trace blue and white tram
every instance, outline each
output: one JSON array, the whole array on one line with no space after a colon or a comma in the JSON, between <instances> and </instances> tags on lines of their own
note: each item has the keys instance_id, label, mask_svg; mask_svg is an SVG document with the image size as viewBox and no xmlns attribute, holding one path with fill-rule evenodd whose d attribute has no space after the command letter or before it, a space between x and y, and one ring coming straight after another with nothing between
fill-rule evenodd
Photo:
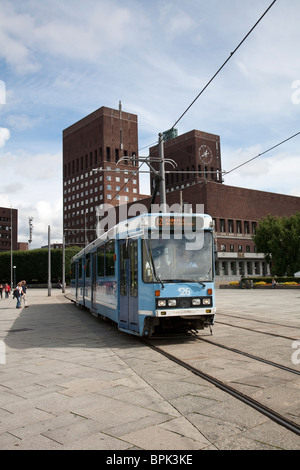
<instances>
[{"instance_id":1,"label":"blue and white tram","mask_svg":"<svg viewBox=\"0 0 300 470\"><path fill-rule=\"evenodd\" d=\"M213 325L216 310L214 292L214 243L212 218L207 215L179 213L181 214L143 214L120 223L101 236L72 258L71 296L73 301L89 310L96 316L104 317L115 322L120 330L140 336L151 336L154 332L178 330L202 329Z\"/></svg>"}]
</instances>

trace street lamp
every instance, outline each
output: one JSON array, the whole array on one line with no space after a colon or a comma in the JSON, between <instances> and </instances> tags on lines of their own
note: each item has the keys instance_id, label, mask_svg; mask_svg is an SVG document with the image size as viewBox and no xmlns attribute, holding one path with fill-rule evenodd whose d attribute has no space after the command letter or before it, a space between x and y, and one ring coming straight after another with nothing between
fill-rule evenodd
<instances>
[{"instance_id":1,"label":"street lamp","mask_svg":"<svg viewBox=\"0 0 300 470\"><path fill-rule=\"evenodd\" d=\"M16 286L16 266L13 266L13 285Z\"/></svg>"}]
</instances>

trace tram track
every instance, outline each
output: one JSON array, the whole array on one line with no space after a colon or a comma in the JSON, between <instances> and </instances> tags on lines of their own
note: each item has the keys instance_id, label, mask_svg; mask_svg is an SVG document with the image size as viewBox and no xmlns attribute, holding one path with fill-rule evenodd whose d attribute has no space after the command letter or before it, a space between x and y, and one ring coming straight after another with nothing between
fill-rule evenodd
<instances>
[{"instance_id":1,"label":"tram track","mask_svg":"<svg viewBox=\"0 0 300 470\"><path fill-rule=\"evenodd\" d=\"M253 332L270 336L280 338L291 340L293 341L298 339L295 337L291 337L274 333L257 330L253 329L254 328L245 327L224 322L218 321L214 323L216 323L222 325L229 326L235 328L241 329Z\"/></svg>"},{"instance_id":2,"label":"tram track","mask_svg":"<svg viewBox=\"0 0 300 470\"><path fill-rule=\"evenodd\" d=\"M286 339L293 341L299 339L295 336L289 336L267 331L260 330L252 328L249 326L243 326L222 321L218 320L214 323L217 324L227 326L234 328L241 329L269 336ZM260 324L271 325L277 327L285 328L289 328L293 330L299 331L299 327L288 325L282 325L277 323L264 321L255 319L251 319L243 317L237 317L232 315L220 314L223 316L231 317L240 320L244 320Z\"/></svg>"},{"instance_id":3,"label":"tram track","mask_svg":"<svg viewBox=\"0 0 300 470\"><path fill-rule=\"evenodd\" d=\"M229 317L240 320L252 321L252 322L281 327L300 330L298 326L282 324L275 322L268 321L255 318L239 316L235 315L225 314L227 313L218 312L218 317L222 316Z\"/></svg>"},{"instance_id":4,"label":"tram track","mask_svg":"<svg viewBox=\"0 0 300 470\"><path fill-rule=\"evenodd\" d=\"M279 425L287 429L300 437L300 425L289 419L281 413L269 407L255 399L217 378L184 360L167 351L165 348L155 345L152 339L143 339L144 344L179 365L233 397L254 409ZM198 338L194 335L193 335L197 340L205 342L217 347L223 348L231 352L242 355L254 360L262 362L276 368L281 369L289 373L300 375L300 372L294 369L285 366L247 353L203 338Z\"/></svg>"},{"instance_id":5,"label":"tram track","mask_svg":"<svg viewBox=\"0 0 300 470\"><path fill-rule=\"evenodd\" d=\"M209 339L202 338L195 336L196 339L213 345L244 356L255 360L264 363L291 373L293 374L300 375L300 371L283 365L251 354L228 346L208 340Z\"/></svg>"}]
</instances>

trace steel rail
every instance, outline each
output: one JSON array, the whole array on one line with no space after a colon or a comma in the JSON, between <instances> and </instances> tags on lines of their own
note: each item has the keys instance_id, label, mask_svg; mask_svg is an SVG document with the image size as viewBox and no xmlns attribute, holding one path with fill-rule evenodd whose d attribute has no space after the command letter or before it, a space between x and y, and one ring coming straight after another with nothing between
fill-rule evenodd
<instances>
[{"instance_id":1,"label":"steel rail","mask_svg":"<svg viewBox=\"0 0 300 470\"><path fill-rule=\"evenodd\" d=\"M202 341L227 350L250 358L269 365L297 375L300 375L300 370L297 370L268 360L242 351L231 347L220 344L204 338L195 336L195 337L198 341Z\"/></svg>"},{"instance_id":2,"label":"steel rail","mask_svg":"<svg viewBox=\"0 0 300 470\"><path fill-rule=\"evenodd\" d=\"M188 370L194 374L209 382L218 388L236 398L259 412L278 424L284 427L295 434L300 435L300 426L297 424L287 419L275 411L258 402L219 380L203 372L191 365L183 361L175 356L152 344L151 341L143 339L142 342L157 352L158 352L174 362Z\"/></svg>"}]
</instances>

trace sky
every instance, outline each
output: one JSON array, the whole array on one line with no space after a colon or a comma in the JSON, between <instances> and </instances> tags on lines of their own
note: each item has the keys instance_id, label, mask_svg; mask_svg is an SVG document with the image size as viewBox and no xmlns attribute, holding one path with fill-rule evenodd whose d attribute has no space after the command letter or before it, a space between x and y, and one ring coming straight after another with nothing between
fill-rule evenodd
<instances>
[{"instance_id":1,"label":"sky","mask_svg":"<svg viewBox=\"0 0 300 470\"><path fill-rule=\"evenodd\" d=\"M194 129L220 135L224 184L278 193L300 196L300 135L233 171L237 167L300 131L300 64L299 55L300 33L300 3L296 0L277 0L235 53L230 55L271 4L272 0L84 0L0 0L0 206L18 208L19 242L27 242L29 237L29 217L33 217L32 249L48 244L48 225L51 229L51 242L62 241L62 130L102 106L118 109L121 100L123 110L138 115L139 156L149 156L149 147L158 141L158 134L176 125L179 135ZM182 115L228 58L228 62L183 116ZM143 175L141 192L145 193L149 175Z\"/></svg>"}]
</instances>

